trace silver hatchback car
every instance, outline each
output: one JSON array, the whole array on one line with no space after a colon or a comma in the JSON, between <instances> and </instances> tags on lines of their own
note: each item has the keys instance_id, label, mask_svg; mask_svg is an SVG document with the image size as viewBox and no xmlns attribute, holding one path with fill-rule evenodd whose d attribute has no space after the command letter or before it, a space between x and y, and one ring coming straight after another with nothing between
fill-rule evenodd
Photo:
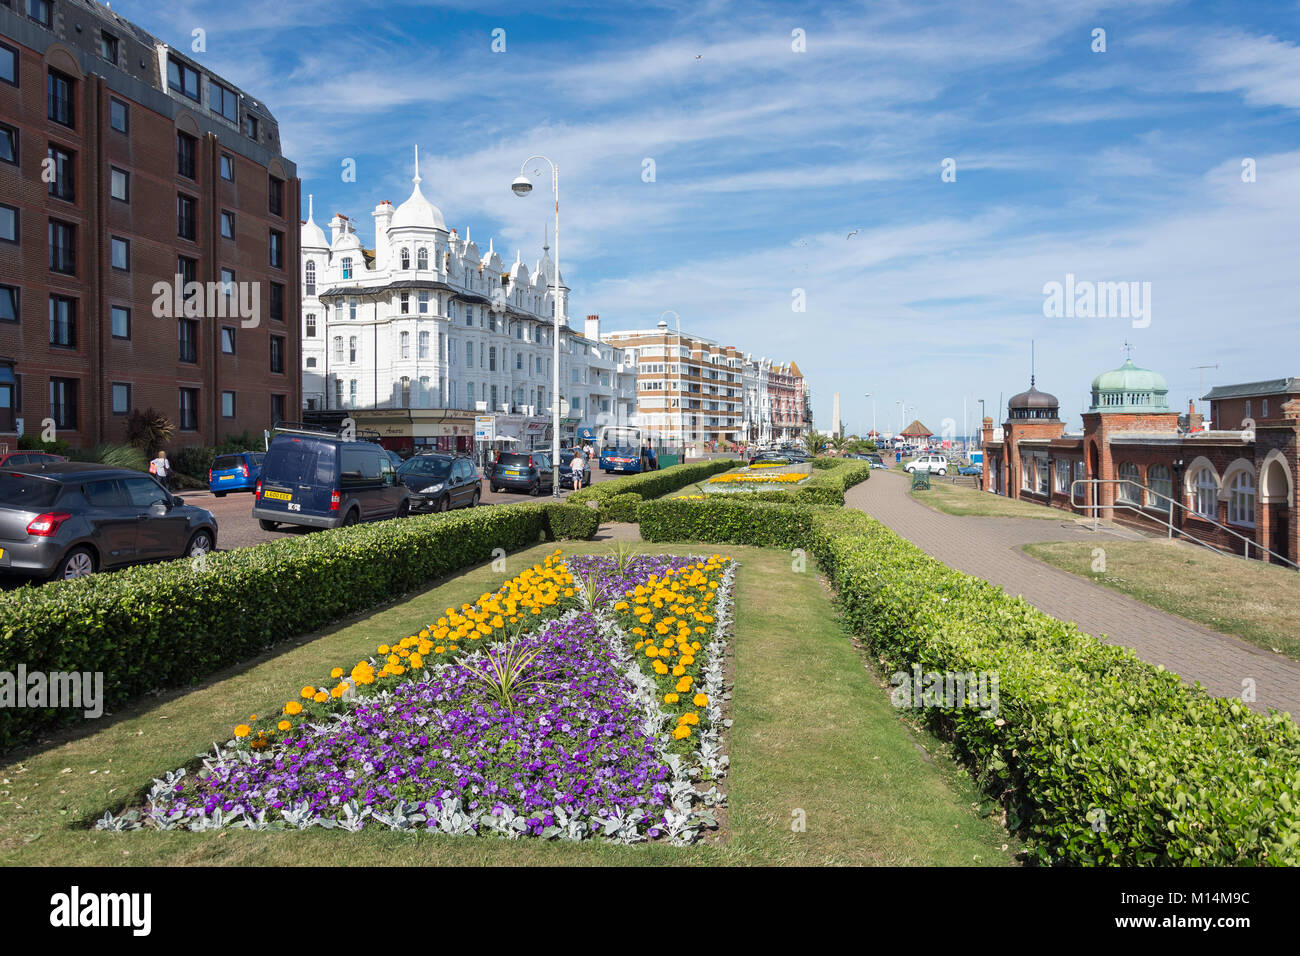
<instances>
[{"instance_id":1,"label":"silver hatchback car","mask_svg":"<svg viewBox=\"0 0 1300 956\"><path fill-rule=\"evenodd\" d=\"M91 463L68 462L0 469L0 573L65 580L135 563L200 555L216 549L217 521L209 511L185 504L183 499L167 492L151 475Z\"/></svg>"}]
</instances>

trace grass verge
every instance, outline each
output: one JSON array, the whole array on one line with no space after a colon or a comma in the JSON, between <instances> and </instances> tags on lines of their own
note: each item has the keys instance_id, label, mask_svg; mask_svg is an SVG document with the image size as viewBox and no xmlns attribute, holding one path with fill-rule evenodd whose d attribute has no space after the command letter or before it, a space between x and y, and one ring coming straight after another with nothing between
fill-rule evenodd
<instances>
[{"instance_id":1,"label":"grass verge","mask_svg":"<svg viewBox=\"0 0 1300 956\"><path fill-rule=\"evenodd\" d=\"M1284 567L1218 554L1188 543L1164 540L1105 543L1105 572L1093 572L1093 543L1056 542L1025 545L1025 552L1047 563L1123 593L1152 606L1223 633L1235 635L1255 645L1300 661L1300 574Z\"/></svg>"},{"instance_id":2,"label":"grass verge","mask_svg":"<svg viewBox=\"0 0 1300 956\"><path fill-rule=\"evenodd\" d=\"M998 495L967 486L951 484L946 477L932 476L929 490L908 491L912 498L933 509L947 514L960 516L1021 517L1051 520L1060 520L1067 512ZM895 472L902 474L905 480L910 482L911 476L903 472Z\"/></svg>"},{"instance_id":3,"label":"grass verge","mask_svg":"<svg viewBox=\"0 0 1300 956\"><path fill-rule=\"evenodd\" d=\"M105 718L99 728L0 763L0 863L24 865L173 865L292 866L296 865L759 864L994 864L1011 862L1015 846L995 820L976 813L976 791L928 739L922 748L847 640L816 573L793 573L785 552L739 547L725 549L740 562L732 669L729 794L728 827L721 839L697 847L627 846L399 834L374 827L356 835L316 829L304 832L98 832L87 829L88 820L141 798L152 778L189 761L211 741L228 739L232 723L292 697L295 687L317 680L334 665L355 660L382 641L413 632L447 606L473 600L554 548L546 544L508 557L506 575L481 565L414 597L315 635L215 677L197 689L163 696ZM567 553L607 553L610 546L575 541L564 546ZM640 544L637 550L680 553L689 547ZM807 822L803 833L791 828L800 817Z\"/></svg>"}]
</instances>

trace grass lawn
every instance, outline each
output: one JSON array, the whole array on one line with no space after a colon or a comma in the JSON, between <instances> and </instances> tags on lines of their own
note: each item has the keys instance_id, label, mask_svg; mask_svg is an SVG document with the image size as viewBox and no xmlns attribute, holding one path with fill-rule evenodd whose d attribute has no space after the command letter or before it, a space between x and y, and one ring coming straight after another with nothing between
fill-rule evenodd
<instances>
[{"instance_id":1,"label":"grass lawn","mask_svg":"<svg viewBox=\"0 0 1300 956\"><path fill-rule=\"evenodd\" d=\"M1042 543L1025 545L1025 552L1048 563L1124 593L1153 606L1224 633L1235 635L1257 646L1279 652L1294 660L1300 660L1300 574L1284 567L1219 554L1184 542L1164 540L1105 543L1105 572L1093 573L1093 543Z\"/></svg>"},{"instance_id":2,"label":"grass lawn","mask_svg":"<svg viewBox=\"0 0 1300 956\"><path fill-rule=\"evenodd\" d=\"M698 846L580 844L397 833L376 827L354 835L338 831L96 832L86 826L105 811L139 802L154 777L189 762L212 741L228 740L233 723L293 698L301 684L319 682L333 665L350 665L383 641L415 632L447 606L473 601L552 549L543 545L508 558L507 576L481 566L400 603L289 645L186 692L164 695L102 720L94 732L47 745L45 750L0 758L0 863L26 865L198 865L733 864L1009 864L1018 846L995 820L975 811L980 799L968 778L946 758L936 740L908 728L841 629L816 573L794 573L784 552L737 547L727 549L739 562L733 668L732 728L723 741L731 757L724 833ZM608 553L609 544L570 542L565 551ZM637 544L646 551L683 553L688 547ZM806 818L806 832L792 832L797 810Z\"/></svg>"},{"instance_id":3,"label":"grass lawn","mask_svg":"<svg viewBox=\"0 0 1300 956\"><path fill-rule=\"evenodd\" d=\"M1060 521L1067 512L1009 498L964 485L953 485L948 478L936 476L932 476L930 490L909 491L911 497L933 509L947 514L962 516L1023 517ZM897 467L892 470L910 482L911 477Z\"/></svg>"}]
</instances>

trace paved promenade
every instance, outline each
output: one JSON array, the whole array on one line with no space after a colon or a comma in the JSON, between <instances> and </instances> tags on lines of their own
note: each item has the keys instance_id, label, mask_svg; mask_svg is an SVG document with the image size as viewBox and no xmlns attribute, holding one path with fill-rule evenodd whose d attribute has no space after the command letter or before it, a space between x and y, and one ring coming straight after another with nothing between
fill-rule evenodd
<instances>
[{"instance_id":1,"label":"paved promenade","mask_svg":"<svg viewBox=\"0 0 1300 956\"><path fill-rule=\"evenodd\" d=\"M1049 615L1076 622L1081 629L1102 639L1134 649L1145 661L1162 665L1189 681L1198 679L1210 692L1225 696L1240 696L1245 678L1256 681L1257 709L1268 706L1287 711L1300 719L1300 663L1153 608L1107 588L1034 559L1019 549L1030 542L1077 541L1104 547L1107 542L1133 538L1130 532L1093 531L1079 526L1063 513L1061 521L1022 518L955 516L939 513L910 498L906 477L877 470L868 481L850 490L845 504L864 510L944 563L1003 587L1009 593L1021 596Z\"/></svg>"}]
</instances>

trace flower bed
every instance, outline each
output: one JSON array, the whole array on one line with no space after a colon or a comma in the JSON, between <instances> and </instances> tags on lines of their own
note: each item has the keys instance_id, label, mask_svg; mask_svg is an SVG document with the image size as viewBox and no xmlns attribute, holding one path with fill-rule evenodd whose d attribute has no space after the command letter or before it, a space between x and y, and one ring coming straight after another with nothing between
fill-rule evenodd
<instances>
[{"instance_id":1,"label":"flower bed","mask_svg":"<svg viewBox=\"0 0 1300 956\"><path fill-rule=\"evenodd\" d=\"M449 609L439 622L392 645L380 645L378 656L332 673L333 687L303 689L271 726L246 724L191 777L183 769L155 782L146 807L100 820L100 829L304 828L314 826L355 830L377 823L395 829L576 839L598 835L621 841L664 838L687 843L715 823L709 808L722 800L716 788L701 789L696 783L726 772L720 745L721 653L727 637L732 569L729 559L648 556L630 560L575 558L571 570L557 552L472 606ZM692 668L690 701L668 702L638 662L645 658L614 606L614 596L650 587L657 596L651 603L699 614L688 643Z\"/></svg>"},{"instance_id":2,"label":"flower bed","mask_svg":"<svg viewBox=\"0 0 1300 956\"><path fill-rule=\"evenodd\" d=\"M796 484L805 480L809 477L807 473L797 472L789 472L773 474L751 474L743 472L717 475L710 478L708 484Z\"/></svg>"}]
</instances>

